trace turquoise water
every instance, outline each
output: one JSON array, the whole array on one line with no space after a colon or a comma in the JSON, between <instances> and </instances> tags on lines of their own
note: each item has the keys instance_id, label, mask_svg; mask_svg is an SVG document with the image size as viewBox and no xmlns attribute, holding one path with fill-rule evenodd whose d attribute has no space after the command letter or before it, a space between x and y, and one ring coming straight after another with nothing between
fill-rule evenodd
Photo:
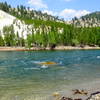
<instances>
[{"instance_id":1,"label":"turquoise water","mask_svg":"<svg viewBox=\"0 0 100 100\"><path fill-rule=\"evenodd\" d=\"M100 50L85 50L87 51L81 50L73 50L71 51L39 51L27 52L29 51L21 52L0 52L0 100L48 100L46 99L50 98L51 94L56 91L62 91L67 90L70 86L74 86L77 84L81 84L95 80L99 80L100 76ZM38 64L40 62L44 62L46 61L52 61L57 63L57 65L55 65L49 66L45 68Z\"/></svg>"}]
</instances>

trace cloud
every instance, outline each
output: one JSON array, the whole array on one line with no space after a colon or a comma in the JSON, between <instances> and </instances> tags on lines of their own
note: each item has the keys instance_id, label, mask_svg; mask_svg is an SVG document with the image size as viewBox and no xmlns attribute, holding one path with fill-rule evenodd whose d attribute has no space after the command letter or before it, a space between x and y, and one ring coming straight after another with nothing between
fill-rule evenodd
<instances>
[{"instance_id":1,"label":"cloud","mask_svg":"<svg viewBox=\"0 0 100 100\"><path fill-rule=\"evenodd\" d=\"M28 4L32 5L37 8L39 9L40 8L48 8L48 6L41 0L29 0L28 3Z\"/></svg>"},{"instance_id":2,"label":"cloud","mask_svg":"<svg viewBox=\"0 0 100 100\"><path fill-rule=\"evenodd\" d=\"M49 10L48 11L47 9L42 11L43 13L47 13L47 14L55 16L59 16L59 18L64 18L66 20L70 20L75 17L80 18L80 17L90 13L90 11L85 10L81 10L69 9L65 9L59 12L56 12Z\"/></svg>"},{"instance_id":3,"label":"cloud","mask_svg":"<svg viewBox=\"0 0 100 100\"><path fill-rule=\"evenodd\" d=\"M79 18L80 17L90 13L89 11L85 10L79 10L69 9L65 9L59 13L59 16L65 19L70 20L75 17Z\"/></svg>"},{"instance_id":4,"label":"cloud","mask_svg":"<svg viewBox=\"0 0 100 100\"><path fill-rule=\"evenodd\" d=\"M48 10L44 10L41 12L46 13L50 15L57 16L57 14L59 13Z\"/></svg>"}]
</instances>

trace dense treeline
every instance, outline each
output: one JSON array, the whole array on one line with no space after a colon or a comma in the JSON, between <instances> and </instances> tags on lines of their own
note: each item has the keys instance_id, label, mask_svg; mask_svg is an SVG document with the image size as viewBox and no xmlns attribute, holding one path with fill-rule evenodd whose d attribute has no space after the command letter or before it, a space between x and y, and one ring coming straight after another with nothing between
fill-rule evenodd
<instances>
[{"instance_id":1,"label":"dense treeline","mask_svg":"<svg viewBox=\"0 0 100 100\"><path fill-rule=\"evenodd\" d=\"M23 42L25 42L23 37L19 37L19 36L18 32L17 34L14 34L14 29L13 25L9 26L5 26L3 29L3 34L4 32L3 36L0 31L0 46L25 46L25 43Z\"/></svg>"},{"instance_id":2,"label":"dense treeline","mask_svg":"<svg viewBox=\"0 0 100 100\"><path fill-rule=\"evenodd\" d=\"M62 24L60 27L59 24L57 28L56 24L52 24L54 25L49 26L50 28L51 26L50 31L46 31L44 30L48 27L44 25L42 27L42 32L38 31L37 32L37 33L28 34L26 39L22 38L24 37L19 37L19 34L14 34L13 26L5 27L4 26L3 33L4 31L4 36L1 36L0 34L0 46L24 46L29 47L29 48L34 46L39 47L51 47L51 48L53 47L62 45L67 46L84 46L86 45L93 46L97 45L100 46L100 29L99 27L89 28L78 28L73 26ZM63 32L59 32L58 30L58 27L63 30L61 31Z\"/></svg>"}]
</instances>

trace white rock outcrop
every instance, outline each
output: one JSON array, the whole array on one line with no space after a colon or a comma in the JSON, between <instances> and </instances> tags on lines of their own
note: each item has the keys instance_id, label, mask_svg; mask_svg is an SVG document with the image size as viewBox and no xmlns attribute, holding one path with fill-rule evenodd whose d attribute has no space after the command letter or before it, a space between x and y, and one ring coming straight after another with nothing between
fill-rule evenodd
<instances>
[{"instance_id":1,"label":"white rock outcrop","mask_svg":"<svg viewBox=\"0 0 100 100\"><path fill-rule=\"evenodd\" d=\"M22 36L25 40L28 34L32 34L32 29L34 28L33 25L26 25L25 22L18 20L16 17L12 16L9 14L1 10L0 11L0 27L1 35L3 36L4 35L3 32L3 27L8 26L9 26L13 25L14 29L14 33L17 34L18 33L21 38Z\"/></svg>"},{"instance_id":2,"label":"white rock outcrop","mask_svg":"<svg viewBox=\"0 0 100 100\"><path fill-rule=\"evenodd\" d=\"M0 30L3 29L4 26L8 26L12 24L13 24L13 22L16 18L13 16L12 16L5 12L1 10L0 11Z\"/></svg>"}]
</instances>

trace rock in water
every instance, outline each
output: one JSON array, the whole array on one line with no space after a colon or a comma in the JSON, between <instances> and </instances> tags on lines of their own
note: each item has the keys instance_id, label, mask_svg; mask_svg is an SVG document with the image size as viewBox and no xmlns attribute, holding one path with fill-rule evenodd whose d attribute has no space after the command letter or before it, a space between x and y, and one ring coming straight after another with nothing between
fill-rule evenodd
<instances>
[{"instance_id":1,"label":"rock in water","mask_svg":"<svg viewBox=\"0 0 100 100\"><path fill-rule=\"evenodd\" d=\"M54 91L53 96L56 97L60 96L60 93L59 92L55 92Z\"/></svg>"},{"instance_id":2,"label":"rock in water","mask_svg":"<svg viewBox=\"0 0 100 100\"><path fill-rule=\"evenodd\" d=\"M46 62L42 62L38 64L45 65L56 65L58 63L54 62L48 62L50 61Z\"/></svg>"}]
</instances>

